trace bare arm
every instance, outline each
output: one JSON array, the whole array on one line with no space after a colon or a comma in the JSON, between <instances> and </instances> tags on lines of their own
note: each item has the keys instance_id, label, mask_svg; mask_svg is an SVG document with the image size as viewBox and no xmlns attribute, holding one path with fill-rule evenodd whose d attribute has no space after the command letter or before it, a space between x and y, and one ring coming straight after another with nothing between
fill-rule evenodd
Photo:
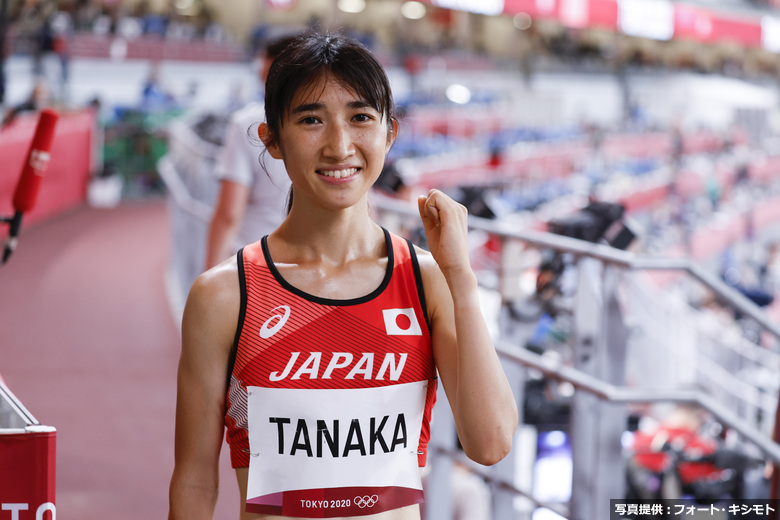
<instances>
[{"instance_id":1,"label":"bare arm","mask_svg":"<svg viewBox=\"0 0 780 520\"><path fill-rule=\"evenodd\" d=\"M218 466L224 428L226 385L228 358L238 319L240 300L235 261L228 261L198 277L191 290L185 308L182 324L182 350L179 363L175 439L175 464L169 491L169 520L212 519L219 488Z\"/></svg>"},{"instance_id":2,"label":"bare arm","mask_svg":"<svg viewBox=\"0 0 780 520\"><path fill-rule=\"evenodd\" d=\"M233 244L241 224L249 199L250 187L228 180L222 180L220 192L210 224L206 257L206 269L211 268L227 258L233 253Z\"/></svg>"},{"instance_id":3,"label":"bare arm","mask_svg":"<svg viewBox=\"0 0 780 520\"><path fill-rule=\"evenodd\" d=\"M419 197L419 207L432 257L421 255L426 297L431 318L434 355L441 380L452 408L460 441L466 454L476 462L487 465L496 464L511 450L512 438L518 422L517 407L509 384L501 366L480 308L476 277L469 264L467 237L467 213L465 208L437 190L432 190L427 197Z\"/></svg>"}]
</instances>

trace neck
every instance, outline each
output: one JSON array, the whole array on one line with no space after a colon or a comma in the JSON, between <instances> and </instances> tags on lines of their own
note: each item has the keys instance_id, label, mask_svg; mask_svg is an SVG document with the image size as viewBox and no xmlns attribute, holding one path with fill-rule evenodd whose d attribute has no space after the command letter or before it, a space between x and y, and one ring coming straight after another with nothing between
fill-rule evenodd
<instances>
[{"instance_id":1,"label":"neck","mask_svg":"<svg viewBox=\"0 0 780 520\"><path fill-rule=\"evenodd\" d=\"M378 248L384 244L381 228L369 217L367 204L360 204L338 211L326 211L303 204L293 206L290 213L280 227L271 235L270 244L277 244L279 254L292 253L299 259L306 258L311 260L324 259L334 263L346 262L356 258L375 255Z\"/></svg>"}]
</instances>

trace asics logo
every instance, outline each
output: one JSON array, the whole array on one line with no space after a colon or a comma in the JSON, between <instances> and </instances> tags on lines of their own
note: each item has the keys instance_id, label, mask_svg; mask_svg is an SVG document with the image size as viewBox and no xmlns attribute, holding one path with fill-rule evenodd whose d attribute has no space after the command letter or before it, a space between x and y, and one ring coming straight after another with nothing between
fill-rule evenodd
<instances>
[{"instance_id":1,"label":"asics logo","mask_svg":"<svg viewBox=\"0 0 780 520\"><path fill-rule=\"evenodd\" d=\"M376 494L371 496L357 496L353 499L356 505L361 508L370 508L374 506L378 502L379 498Z\"/></svg>"},{"instance_id":2,"label":"asics logo","mask_svg":"<svg viewBox=\"0 0 780 520\"><path fill-rule=\"evenodd\" d=\"M282 310L284 314L275 314L263 323L259 331L260 338L268 339L278 332L284 325L288 319L291 313L291 311L289 307L285 305L281 305L272 309L273 311ZM272 326L269 325L276 320L278 321Z\"/></svg>"}]
</instances>

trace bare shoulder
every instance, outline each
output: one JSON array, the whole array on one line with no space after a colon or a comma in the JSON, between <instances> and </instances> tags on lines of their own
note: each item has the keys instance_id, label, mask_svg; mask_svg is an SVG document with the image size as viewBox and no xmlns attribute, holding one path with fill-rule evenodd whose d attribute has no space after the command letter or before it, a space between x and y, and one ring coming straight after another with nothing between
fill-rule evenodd
<instances>
[{"instance_id":1,"label":"bare shoulder","mask_svg":"<svg viewBox=\"0 0 780 520\"><path fill-rule=\"evenodd\" d=\"M421 269L423 272L423 276L429 275L432 276L443 276L439 267L431 252L416 245L413 245Z\"/></svg>"},{"instance_id":2,"label":"bare shoulder","mask_svg":"<svg viewBox=\"0 0 780 520\"><path fill-rule=\"evenodd\" d=\"M232 257L199 275L192 285L186 302L182 326L199 328L206 326L218 329L226 328L235 332L236 323L240 310L240 288L236 258Z\"/></svg>"},{"instance_id":3,"label":"bare shoulder","mask_svg":"<svg viewBox=\"0 0 780 520\"><path fill-rule=\"evenodd\" d=\"M449 291L444 276L441 271L432 254L428 251L417 246L414 246L420 268L426 300L429 306L441 301L441 297L449 297Z\"/></svg>"},{"instance_id":4,"label":"bare shoulder","mask_svg":"<svg viewBox=\"0 0 780 520\"><path fill-rule=\"evenodd\" d=\"M199 298L203 297L224 299L222 298L229 298L231 294L238 296L239 285L237 261L235 255L230 258L205 271L198 276L191 287L189 298Z\"/></svg>"},{"instance_id":5,"label":"bare shoulder","mask_svg":"<svg viewBox=\"0 0 780 520\"><path fill-rule=\"evenodd\" d=\"M425 272L433 270L434 271L439 271L438 265L434 259L432 254L428 251L416 245L413 245L423 276L425 276Z\"/></svg>"}]
</instances>

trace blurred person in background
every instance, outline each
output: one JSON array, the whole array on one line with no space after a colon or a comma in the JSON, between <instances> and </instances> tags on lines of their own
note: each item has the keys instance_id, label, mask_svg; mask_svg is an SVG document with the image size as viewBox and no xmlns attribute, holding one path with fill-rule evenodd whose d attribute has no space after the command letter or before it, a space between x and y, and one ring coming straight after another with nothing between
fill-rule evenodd
<instances>
[{"instance_id":1,"label":"blurred person in background","mask_svg":"<svg viewBox=\"0 0 780 520\"><path fill-rule=\"evenodd\" d=\"M43 72L43 60L45 55L54 50L54 37L51 26L51 18L58 8L53 0L25 0L24 4L20 11L15 27L18 32L18 38L26 45L26 49L32 58L32 72L35 77L41 76Z\"/></svg>"},{"instance_id":2,"label":"blurred person in background","mask_svg":"<svg viewBox=\"0 0 780 520\"><path fill-rule=\"evenodd\" d=\"M3 128L11 124L19 114L27 112L37 112L45 107L49 106L51 100L50 95L50 91L46 79L42 77L38 77L35 82L33 88L28 96L25 100L18 104L9 108L3 116L0 128Z\"/></svg>"},{"instance_id":3,"label":"blurred person in background","mask_svg":"<svg viewBox=\"0 0 780 520\"><path fill-rule=\"evenodd\" d=\"M73 36L74 30L74 24L72 16L68 10L63 9L59 9L50 17L50 24L52 36L52 50L58 59L59 65L59 70L57 74L56 95L60 102L65 103L69 100L70 60L70 42Z\"/></svg>"},{"instance_id":4,"label":"blurred person in background","mask_svg":"<svg viewBox=\"0 0 780 520\"><path fill-rule=\"evenodd\" d=\"M720 480L722 471L703 457L712 454L718 449L720 441L704 433L704 427L706 423L706 413L692 405L678 404L659 422L636 432L629 467L629 488L632 497L645 499L656 498L677 499L683 496L685 487L687 492L697 483ZM648 471L652 477L645 476Z\"/></svg>"},{"instance_id":5,"label":"blurred person in background","mask_svg":"<svg viewBox=\"0 0 780 520\"><path fill-rule=\"evenodd\" d=\"M220 190L210 224L208 237L205 268L210 268L234 254L241 246L254 242L275 229L284 220L286 196L291 185L282 161L270 157L258 136L251 137L249 133L257 130L256 123L265 119L265 110L262 102L252 102L233 114L227 127L223 147L218 160L216 172L220 182ZM275 41L266 47L265 54L260 70L260 77L264 84L272 61L294 37L286 37Z\"/></svg>"},{"instance_id":6,"label":"blurred person in background","mask_svg":"<svg viewBox=\"0 0 780 520\"><path fill-rule=\"evenodd\" d=\"M158 61L153 61L149 66L148 74L142 85L141 98L141 109L145 111L152 112L167 110L175 106L175 101L173 96L166 87L160 77L161 63Z\"/></svg>"},{"instance_id":7,"label":"blurred person in background","mask_svg":"<svg viewBox=\"0 0 780 520\"><path fill-rule=\"evenodd\" d=\"M628 499L670 499L689 498L705 504L725 499L735 499L758 498L767 495L766 461L733 442L727 442L728 432L705 410L689 403L677 403L660 422L646 416L650 426L644 425L635 433L627 468Z\"/></svg>"}]
</instances>

